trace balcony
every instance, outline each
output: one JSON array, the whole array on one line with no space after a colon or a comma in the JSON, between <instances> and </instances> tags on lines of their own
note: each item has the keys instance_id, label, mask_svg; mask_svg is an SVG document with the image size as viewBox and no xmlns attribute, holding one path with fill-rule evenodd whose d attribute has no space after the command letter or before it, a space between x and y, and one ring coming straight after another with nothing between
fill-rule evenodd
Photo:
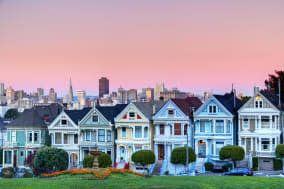
<instances>
[{"instance_id":1,"label":"balcony","mask_svg":"<svg viewBox=\"0 0 284 189\"><path fill-rule=\"evenodd\" d=\"M18 147L19 143L18 145L18 142L11 142L7 141L3 143L5 144L3 146L6 148L14 148Z\"/></svg>"},{"instance_id":2,"label":"balcony","mask_svg":"<svg viewBox=\"0 0 284 189\"><path fill-rule=\"evenodd\" d=\"M275 152L256 152L256 156L259 157L275 157Z\"/></svg>"}]
</instances>

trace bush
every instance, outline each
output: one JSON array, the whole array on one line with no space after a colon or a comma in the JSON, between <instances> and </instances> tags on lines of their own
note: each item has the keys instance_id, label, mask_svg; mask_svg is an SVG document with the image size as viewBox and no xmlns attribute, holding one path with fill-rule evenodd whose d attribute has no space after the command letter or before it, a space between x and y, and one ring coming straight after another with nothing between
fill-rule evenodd
<instances>
[{"instance_id":1,"label":"bush","mask_svg":"<svg viewBox=\"0 0 284 189\"><path fill-rule=\"evenodd\" d=\"M101 153L103 154L100 154L98 158L99 166L100 168L104 168L111 167L112 163L112 162L111 158L109 154Z\"/></svg>"},{"instance_id":2,"label":"bush","mask_svg":"<svg viewBox=\"0 0 284 189\"><path fill-rule=\"evenodd\" d=\"M15 174L14 168L10 167L6 168L3 168L2 170L2 174L4 178L14 178Z\"/></svg>"},{"instance_id":3,"label":"bush","mask_svg":"<svg viewBox=\"0 0 284 189\"><path fill-rule=\"evenodd\" d=\"M274 158L273 161L273 166L274 170L282 170L282 160L280 159Z\"/></svg>"},{"instance_id":4,"label":"bush","mask_svg":"<svg viewBox=\"0 0 284 189\"><path fill-rule=\"evenodd\" d=\"M224 171L226 171L226 172L232 169L232 164L230 163L228 163L224 165Z\"/></svg>"},{"instance_id":5,"label":"bush","mask_svg":"<svg viewBox=\"0 0 284 189\"><path fill-rule=\"evenodd\" d=\"M155 162L155 156L153 152L154 151L148 150L140 150L138 151L133 154L132 155L132 161L143 166L150 164L156 163Z\"/></svg>"},{"instance_id":6,"label":"bush","mask_svg":"<svg viewBox=\"0 0 284 189\"><path fill-rule=\"evenodd\" d=\"M252 164L252 169L253 171L257 171L258 169L258 157L253 157L252 160L253 166Z\"/></svg>"},{"instance_id":7,"label":"bush","mask_svg":"<svg viewBox=\"0 0 284 189\"><path fill-rule=\"evenodd\" d=\"M178 147L180 148L176 148L172 151L171 156L171 163L176 164L182 164L186 165L186 147ZM188 163L191 163L196 161L196 155L193 149L189 147L188 150Z\"/></svg>"},{"instance_id":8,"label":"bush","mask_svg":"<svg viewBox=\"0 0 284 189\"><path fill-rule=\"evenodd\" d=\"M93 168L94 158L94 156L92 155L89 155L85 156L85 157L83 161L83 167L86 168Z\"/></svg>"},{"instance_id":9,"label":"bush","mask_svg":"<svg viewBox=\"0 0 284 189\"><path fill-rule=\"evenodd\" d=\"M205 166L205 170L208 171L212 171L214 166L211 162L207 162L203 165Z\"/></svg>"},{"instance_id":10,"label":"bush","mask_svg":"<svg viewBox=\"0 0 284 189\"><path fill-rule=\"evenodd\" d=\"M235 163L235 161L239 161L244 159L245 153L243 148L239 146L235 146L230 145L222 147L219 153L220 160L230 159L233 163L234 165Z\"/></svg>"},{"instance_id":11,"label":"bush","mask_svg":"<svg viewBox=\"0 0 284 189\"><path fill-rule=\"evenodd\" d=\"M37 152L34 159L34 173L37 174L50 172L66 170L68 167L68 154L65 150L53 148L51 147L46 147L42 148L38 151Z\"/></svg>"}]
</instances>

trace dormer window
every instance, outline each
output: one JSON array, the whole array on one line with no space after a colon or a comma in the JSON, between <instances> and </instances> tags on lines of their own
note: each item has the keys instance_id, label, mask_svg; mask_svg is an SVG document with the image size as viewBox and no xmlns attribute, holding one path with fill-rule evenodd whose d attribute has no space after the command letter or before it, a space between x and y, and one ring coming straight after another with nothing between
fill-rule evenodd
<instances>
[{"instance_id":1,"label":"dormer window","mask_svg":"<svg viewBox=\"0 0 284 189\"><path fill-rule=\"evenodd\" d=\"M255 108L263 108L263 101L261 97L262 96L257 96L255 99Z\"/></svg>"},{"instance_id":2,"label":"dormer window","mask_svg":"<svg viewBox=\"0 0 284 189\"><path fill-rule=\"evenodd\" d=\"M129 112L129 117L133 119L135 118L135 112Z\"/></svg>"},{"instance_id":3,"label":"dormer window","mask_svg":"<svg viewBox=\"0 0 284 189\"><path fill-rule=\"evenodd\" d=\"M209 113L216 113L217 112L217 108L216 105L210 105L209 108Z\"/></svg>"},{"instance_id":4,"label":"dormer window","mask_svg":"<svg viewBox=\"0 0 284 189\"><path fill-rule=\"evenodd\" d=\"M67 126L67 120L66 119L62 119L61 122L62 127L63 126Z\"/></svg>"},{"instance_id":5,"label":"dormer window","mask_svg":"<svg viewBox=\"0 0 284 189\"><path fill-rule=\"evenodd\" d=\"M97 123L98 121L98 115L93 115L92 120L92 122Z\"/></svg>"},{"instance_id":6,"label":"dormer window","mask_svg":"<svg viewBox=\"0 0 284 189\"><path fill-rule=\"evenodd\" d=\"M174 115L174 110L168 110L168 115Z\"/></svg>"}]
</instances>

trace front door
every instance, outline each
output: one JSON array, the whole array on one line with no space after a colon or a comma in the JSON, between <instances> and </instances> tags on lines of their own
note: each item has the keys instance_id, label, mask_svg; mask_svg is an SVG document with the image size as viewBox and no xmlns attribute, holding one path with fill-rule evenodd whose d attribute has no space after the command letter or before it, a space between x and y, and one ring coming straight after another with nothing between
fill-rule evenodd
<instances>
[{"instance_id":1,"label":"front door","mask_svg":"<svg viewBox=\"0 0 284 189\"><path fill-rule=\"evenodd\" d=\"M199 158L205 158L206 156L206 142L204 140L200 140L199 142L198 140L198 154Z\"/></svg>"},{"instance_id":2,"label":"front door","mask_svg":"<svg viewBox=\"0 0 284 189\"><path fill-rule=\"evenodd\" d=\"M164 145L159 144L158 147L158 159L160 160L164 160Z\"/></svg>"},{"instance_id":3,"label":"front door","mask_svg":"<svg viewBox=\"0 0 284 189\"><path fill-rule=\"evenodd\" d=\"M17 151L14 151L14 155L13 159L14 157L13 162L13 167L17 167Z\"/></svg>"}]
</instances>

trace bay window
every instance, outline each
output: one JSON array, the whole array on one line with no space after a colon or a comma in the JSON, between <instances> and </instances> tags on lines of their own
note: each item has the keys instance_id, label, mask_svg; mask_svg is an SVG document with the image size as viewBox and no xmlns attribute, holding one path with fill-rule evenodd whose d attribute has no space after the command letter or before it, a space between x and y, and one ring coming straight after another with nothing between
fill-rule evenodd
<instances>
[{"instance_id":1,"label":"bay window","mask_svg":"<svg viewBox=\"0 0 284 189\"><path fill-rule=\"evenodd\" d=\"M61 133L55 133L55 144L61 144L62 142L62 137Z\"/></svg>"},{"instance_id":2,"label":"bay window","mask_svg":"<svg viewBox=\"0 0 284 189\"><path fill-rule=\"evenodd\" d=\"M142 127L140 126L135 126L135 138L142 138Z\"/></svg>"},{"instance_id":3,"label":"bay window","mask_svg":"<svg viewBox=\"0 0 284 189\"><path fill-rule=\"evenodd\" d=\"M222 120L216 120L215 127L217 128L215 129L216 133L224 133L224 121Z\"/></svg>"},{"instance_id":4,"label":"bay window","mask_svg":"<svg viewBox=\"0 0 284 189\"><path fill-rule=\"evenodd\" d=\"M175 123L174 126L174 135L181 135L181 124L179 123Z\"/></svg>"},{"instance_id":5,"label":"bay window","mask_svg":"<svg viewBox=\"0 0 284 189\"><path fill-rule=\"evenodd\" d=\"M204 133L205 131L205 123L207 123L203 120L201 120L200 123L200 133Z\"/></svg>"},{"instance_id":6,"label":"bay window","mask_svg":"<svg viewBox=\"0 0 284 189\"><path fill-rule=\"evenodd\" d=\"M101 142L105 142L105 130L103 129L99 129L98 132L98 141Z\"/></svg>"}]
</instances>

